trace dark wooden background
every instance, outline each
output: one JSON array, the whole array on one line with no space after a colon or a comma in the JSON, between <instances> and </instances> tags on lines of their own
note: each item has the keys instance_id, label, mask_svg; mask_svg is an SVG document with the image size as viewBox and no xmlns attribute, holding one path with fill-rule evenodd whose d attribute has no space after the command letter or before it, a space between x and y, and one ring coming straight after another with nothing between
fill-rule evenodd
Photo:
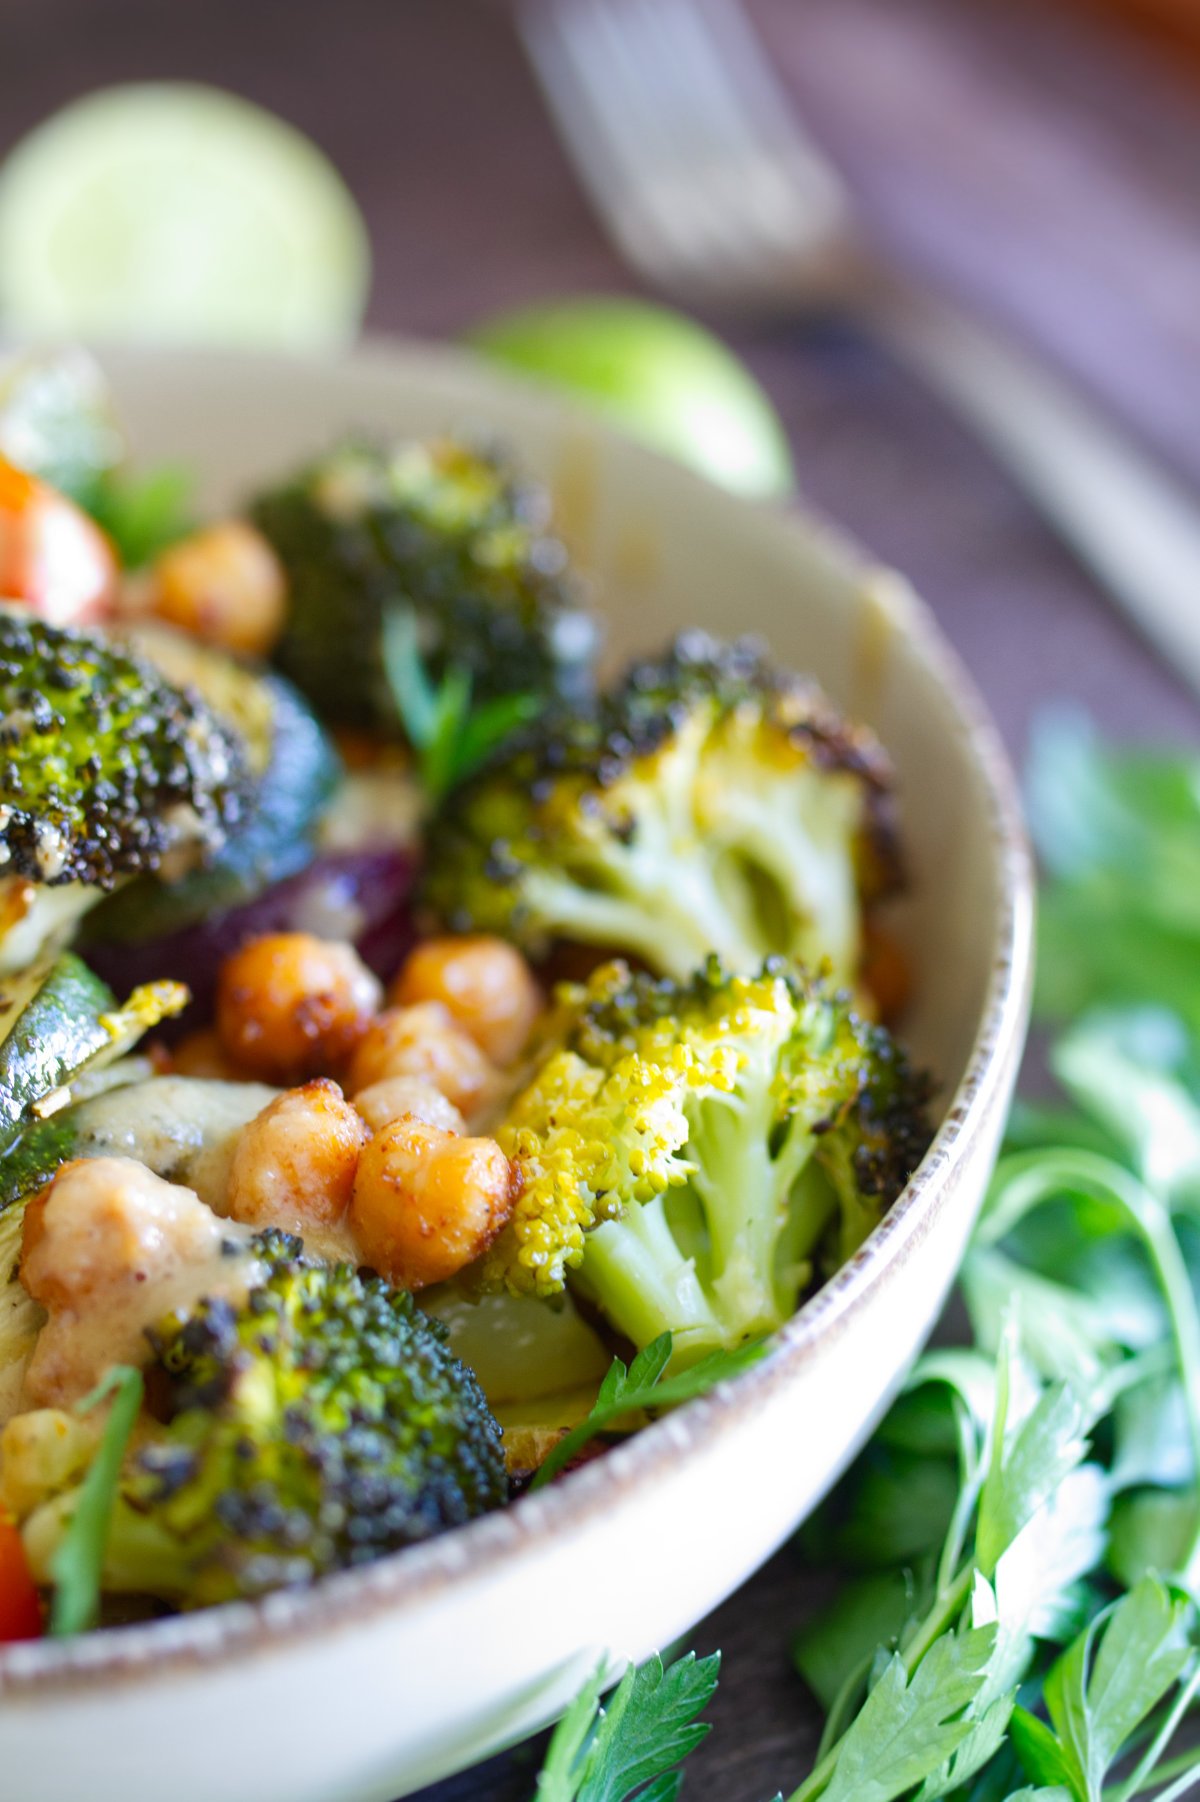
<instances>
[{"instance_id":1,"label":"dark wooden background","mask_svg":"<svg viewBox=\"0 0 1200 1802\"><path fill-rule=\"evenodd\" d=\"M1109 12L1043 0L751 0L752 10L808 119L850 178L874 232L897 260L969 300L1071 372L1200 490L1200 57L1130 32ZM97 83L146 77L206 78L263 101L308 131L334 156L365 208L376 252L372 329L452 336L491 309L545 295L632 286L592 221L544 117L501 6L464 0L0 0L0 153L49 110ZM1121 735L1197 738L1195 702L1152 659L983 454L921 390L845 324L829 319L727 334L767 383L790 429L804 493L914 578L973 669L1018 757L1034 710L1052 695L1073 694ZM789 1635L812 1593L812 1579L788 1549L692 1636L697 1650L723 1649L726 1667L711 1740L693 1763L692 1802L757 1802L796 1783L814 1741L814 1720L786 1658ZM428 1792L425 1802L519 1802L531 1790L537 1752L525 1750Z\"/></svg>"}]
</instances>

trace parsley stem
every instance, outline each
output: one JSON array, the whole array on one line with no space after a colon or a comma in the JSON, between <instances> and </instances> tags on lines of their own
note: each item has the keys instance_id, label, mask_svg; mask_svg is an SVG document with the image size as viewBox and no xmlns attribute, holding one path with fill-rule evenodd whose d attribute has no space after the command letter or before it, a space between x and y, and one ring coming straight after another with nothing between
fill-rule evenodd
<instances>
[{"instance_id":1,"label":"parsley stem","mask_svg":"<svg viewBox=\"0 0 1200 1802\"><path fill-rule=\"evenodd\" d=\"M1116 1207L1145 1247L1166 1303L1185 1401L1194 1470L1200 1478L1200 1315L1186 1266L1167 1206L1132 1174L1107 1157L1074 1148L1057 1153L1033 1152L1007 1160L1003 1207L994 1208L982 1219L979 1242L994 1243L1008 1233L1021 1217L1041 1202L1072 1194L1085 1195ZM1200 1494L1197 1490L1194 1524L1180 1568L1185 1573L1200 1554Z\"/></svg>"},{"instance_id":2,"label":"parsley stem","mask_svg":"<svg viewBox=\"0 0 1200 1802\"><path fill-rule=\"evenodd\" d=\"M833 1701L826 1718L817 1750L815 1764L819 1765L827 1753L835 1746L853 1717L856 1703L867 1681L875 1655L873 1651L859 1661L848 1674Z\"/></svg>"},{"instance_id":3,"label":"parsley stem","mask_svg":"<svg viewBox=\"0 0 1200 1802\"><path fill-rule=\"evenodd\" d=\"M1123 1394L1145 1382L1171 1376L1178 1369L1178 1353L1172 1345L1158 1344L1133 1354L1110 1366L1088 1391L1086 1399L1090 1410L1098 1419L1107 1416Z\"/></svg>"},{"instance_id":4,"label":"parsley stem","mask_svg":"<svg viewBox=\"0 0 1200 1802\"><path fill-rule=\"evenodd\" d=\"M951 1626L969 1599L977 1568L973 1560L965 1564L950 1587L942 1592L916 1634L900 1652L907 1672L910 1676L937 1638Z\"/></svg>"},{"instance_id":5,"label":"parsley stem","mask_svg":"<svg viewBox=\"0 0 1200 1802\"><path fill-rule=\"evenodd\" d=\"M1148 1249L1164 1292L1179 1360L1179 1366L1186 1408L1194 1474L1200 1478L1200 1320L1188 1271L1168 1213L1157 1205L1144 1230ZM1200 1551L1200 1497L1198 1493L1192 1529L1180 1567L1181 1573L1189 1573Z\"/></svg>"},{"instance_id":6,"label":"parsley stem","mask_svg":"<svg viewBox=\"0 0 1200 1802\"><path fill-rule=\"evenodd\" d=\"M960 1478L959 1490L939 1560L937 1575L937 1591L940 1595L951 1586L962 1556L983 1476L979 1440L973 1420L961 1399L955 1393L952 1403L957 1443Z\"/></svg>"},{"instance_id":7,"label":"parsley stem","mask_svg":"<svg viewBox=\"0 0 1200 1802\"><path fill-rule=\"evenodd\" d=\"M1174 1802L1200 1785L1200 1760L1194 1751L1178 1762L1182 1768L1182 1774L1178 1781L1161 1790L1157 1790L1155 1802ZM1149 1786L1155 1789L1163 1773L1156 1773Z\"/></svg>"},{"instance_id":8,"label":"parsley stem","mask_svg":"<svg viewBox=\"0 0 1200 1802\"><path fill-rule=\"evenodd\" d=\"M1197 1657L1179 1689L1174 1702L1137 1765L1126 1779L1103 1792L1103 1802L1128 1802L1145 1791L1158 1788L1174 1776L1194 1774L1200 1781L1200 1754L1194 1749L1167 1763L1159 1762L1200 1687L1200 1657Z\"/></svg>"},{"instance_id":9,"label":"parsley stem","mask_svg":"<svg viewBox=\"0 0 1200 1802\"><path fill-rule=\"evenodd\" d=\"M50 1631L54 1636L77 1634L93 1625L99 1609L103 1563L112 1514L116 1502L122 1462L143 1399L143 1379L140 1369L114 1364L97 1387L77 1407L77 1412L87 1412L112 1396L111 1407L96 1452L77 1493L74 1512L50 1564L55 1585L50 1614Z\"/></svg>"}]
</instances>

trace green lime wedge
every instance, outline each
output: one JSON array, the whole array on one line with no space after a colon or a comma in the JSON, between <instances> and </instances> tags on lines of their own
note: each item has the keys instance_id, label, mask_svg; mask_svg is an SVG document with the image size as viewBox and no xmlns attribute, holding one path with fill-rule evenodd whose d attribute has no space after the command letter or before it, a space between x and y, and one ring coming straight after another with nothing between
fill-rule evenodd
<instances>
[{"instance_id":1,"label":"green lime wedge","mask_svg":"<svg viewBox=\"0 0 1200 1802\"><path fill-rule=\"evenodd\" d=\"M488 357L583 398L614 423L737 492L764 499L787 494L795 487L786 433L765 392L741 362L718 339L691 319L668 309L632 299L583 297L523 308L487 322L470 334L470 342Z\"/></svg>"},{"instance_id":2,"label":"green lime wedge","mask_svg":"<svg viewBox=\"0 0 1200 1802\"><path fill-rule=\"evenodd\" d=\"M0 168L0 323L14 333L306 349L338 345L352 338L361 321L369 279L369 251L364 225L353 199L331 164L307 138L269 113L217 89L192 84L154 83L99 90L59 112L24 138Z\"/></svg>"}]
</instances>

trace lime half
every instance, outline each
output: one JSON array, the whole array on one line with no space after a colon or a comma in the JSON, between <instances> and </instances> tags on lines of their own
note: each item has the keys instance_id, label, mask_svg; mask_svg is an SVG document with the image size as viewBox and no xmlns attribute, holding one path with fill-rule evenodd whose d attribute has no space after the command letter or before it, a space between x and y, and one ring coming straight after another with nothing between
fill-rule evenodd
<instances>
[{"instance_id":1,"label":"lime half","mask_svg":"<svg viewBox=\"0 0 1200 1802\"><path fill-rule=\"evenodd\" d=\"M711 333L686 316L662 306L623 297L586 296L530 306L488 321L470 334L470 342L484 354L534 378L571 392L616 424L737 492L764 499L787 494L795 487L787 437L770 400L745 366Z\"/></svg>"},{"instance_id":2,"label":"lime half","mask_svg":"<svg viewBox=\"0 0 1200 1802\"><path fill-rule=\"evenodd\" d=\"M364 223L350 193L327 158L301 133L256 106L216 89L193 84L155 83L103 89L63 109L24 138L0 168L0 324L14 333L180 343L217 343L299 349L329 347L352 339L362 319L371 264Z\"/></svg>"}]
</instances>

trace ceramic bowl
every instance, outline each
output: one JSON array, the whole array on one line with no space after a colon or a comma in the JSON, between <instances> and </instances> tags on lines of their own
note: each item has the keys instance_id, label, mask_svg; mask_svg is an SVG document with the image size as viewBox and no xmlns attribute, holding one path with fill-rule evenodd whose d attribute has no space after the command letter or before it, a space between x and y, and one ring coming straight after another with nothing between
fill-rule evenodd
<instances>
[{"instance_id":1,"label":"ceramic bowl","mask_svg":"<svg viewBox=\"0 0 1200 1802\"><path fill-rule=\"evenodd\" d=\"M184 460L200 474L206 503L224 504L354 427L413 434L462 425L495 427L555 490L560 525L576 554L599 575L614 654L655 647L684 625L765 634L782 660L815 673L837 701L875 726L898 766L912 888L896 922L914 958L917 991L906 1036L941 1080L941 1130L914 1180L853 1261L797 1314L764 1364L537 1495L441 1539L300 1593L81 1638L0 1650L0 1794L18 1802L385 1802L477 1760L549 1721L601 1656L639 1658L674 1641L761 1564L829 1488L878 1418L933 1324L955 1273L993 1162L1027 1024L1032 880L1010 774L995 734L969 682L909 588L798 511L758 509L612 433L555 400L441 349L379 346L338 362L124 353L106 359L138 458Z\"/></svg>"}]
</instances>

